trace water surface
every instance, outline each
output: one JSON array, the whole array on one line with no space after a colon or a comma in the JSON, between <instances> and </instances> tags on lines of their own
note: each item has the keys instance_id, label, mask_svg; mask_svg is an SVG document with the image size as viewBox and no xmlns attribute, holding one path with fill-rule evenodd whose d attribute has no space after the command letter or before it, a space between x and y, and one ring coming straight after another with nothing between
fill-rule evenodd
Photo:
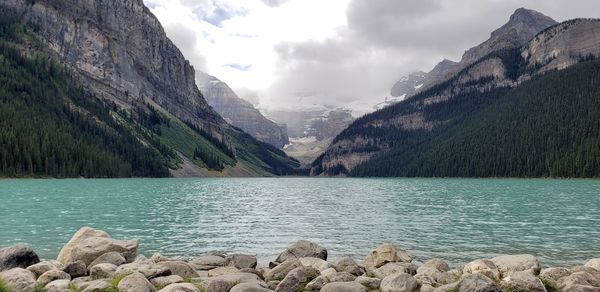
<instances>
[{"instance_id":1,"label":"water surface","mask_svg":"<svg viewBox=\"0 0 600 292\"><path fill-rule=\"evenodd\" d=\"M132 179L110 180L0 180L0 247L21 242L31 244L42 258L54 258L72 234L82 226L90 226L107 231L116 239L140 239L140 252L148 256L155 252L173 256L191 256L210 251L257 253L262 263L272 259L290 243L300 238L315 241L327 248L332 258L349 255L361 260L370 249L384 242L392 242L409 250L421 261L434 257L441 257L455 264L500 254L529 253L538 256L544 265L566 265L582 263L586 259L600 256L600 180L456 179L336 179L314 178L228 178L224 179Z\"/></svg>"}]
</instances>

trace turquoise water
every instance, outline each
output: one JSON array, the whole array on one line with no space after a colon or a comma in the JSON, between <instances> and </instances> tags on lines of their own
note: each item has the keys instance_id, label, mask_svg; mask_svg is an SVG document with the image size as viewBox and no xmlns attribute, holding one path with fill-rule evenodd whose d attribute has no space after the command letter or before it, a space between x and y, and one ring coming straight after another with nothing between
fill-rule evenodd
<instances>
[{"instance_id":1,"label":"turquoise water","mask_svg":"<svg viewBox=\"0 0 600 292\"><path fill-rule=\"evenodd\" d=\"M299 239L313 240L327 247L332 258L348 254L361 260L368 251L383 242L393 242L413 252L419 260L440 257L456 264L499 254L530 253L539 257L544 265L575 264L600 255L600 180L545 180L397 179L339 179L299 178L229 179L134 179L112 180L0 180L0 247L20 242L31 244L42 258L54 258L73 233L82 226L90 226L107 231L115 238L140 240L140 252L149 256L154 252L175 256L193 256L207 251L244 252L257 253L262 263L273 258L290 243Z\"/></svg>"}]
</instances>

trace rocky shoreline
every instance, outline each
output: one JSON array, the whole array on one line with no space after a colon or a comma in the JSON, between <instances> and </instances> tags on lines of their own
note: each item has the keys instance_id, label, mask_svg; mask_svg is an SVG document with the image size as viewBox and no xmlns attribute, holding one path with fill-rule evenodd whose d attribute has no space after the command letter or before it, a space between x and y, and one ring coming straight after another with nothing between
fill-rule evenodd
<instances>
[{"instance_id":1,"label":"rocky shoreline","mask_svg":"<svg viewBox=\"0 0 600 292\"><path fill-rule=\"evenodd\" d=\"M570 267L543 267L533 255L508 255L487 259L477 259L463 266L451 267L442 259L431 259L422 263L416 263L409 252L391 244L383 244L372 250L360 263L347 256L334 262L327 262L328 251L318 244L302 240L292 244L266 267L258 267L255 255L210 253L187 259L166 257L157 253L148 258L137 254L138 244L136 240L114 240L105 232L86 227L78 231L62 249L56 260L42 262L32 248L24 245L18 245L0 249L0 292L40 291L55 292L83 291L88 292L143 292L147 291L182 292L206 291L211 292L260 292L264 291L291 292L302 291L347 292L360 291L405 292L419 291L428 292L460 291L471 292L498 291L512 292L521 291L600 291L600 258L592 259L580 266Z\"/></svg>"}]
</instances>

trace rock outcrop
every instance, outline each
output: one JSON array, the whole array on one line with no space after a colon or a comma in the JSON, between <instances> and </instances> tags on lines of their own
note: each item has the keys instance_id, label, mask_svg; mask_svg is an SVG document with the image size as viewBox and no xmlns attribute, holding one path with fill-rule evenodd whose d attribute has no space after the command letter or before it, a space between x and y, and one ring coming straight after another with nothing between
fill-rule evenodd
<instances>
[{"instance_id":1,"label":"rock outcrop","mask_svg":"<svg viewBox=\"0 0 600 292\"><path fill-rule=\"evenodd\" d=\"M0 272L2 271L9 270L15 268L25 268L32 265L36 264L40 262L38 255L29 247L24 245L17 245L13 246L0 249Z\"/></svg>"}]
</instances>

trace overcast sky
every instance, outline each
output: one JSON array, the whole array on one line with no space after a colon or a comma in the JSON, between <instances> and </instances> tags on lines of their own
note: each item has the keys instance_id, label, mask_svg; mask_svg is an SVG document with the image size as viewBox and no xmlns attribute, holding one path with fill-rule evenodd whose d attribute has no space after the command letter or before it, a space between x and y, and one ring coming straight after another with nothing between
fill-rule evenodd
<instances>
[{"instance_id":1,"label":"overcast sky","mask_svg":"<svg viewBox=\"0 0 600 292\"><path fill-rule=\"evenodd\" d=\"M506 22L515 9L524 7L537 10L559 21L580 17L600 17L600 0L415 0L411 1L397 0L144 0L163 25L168 35L197 69L215 76L243 94L253 92L263 108L289 108L312 105L356 106L374 103L388 94L394 82L405 74L419 70L428 71L438 62L445 58L458 61L465 50L486 40L491 32Z\"/></svg>"}]
</instances>

